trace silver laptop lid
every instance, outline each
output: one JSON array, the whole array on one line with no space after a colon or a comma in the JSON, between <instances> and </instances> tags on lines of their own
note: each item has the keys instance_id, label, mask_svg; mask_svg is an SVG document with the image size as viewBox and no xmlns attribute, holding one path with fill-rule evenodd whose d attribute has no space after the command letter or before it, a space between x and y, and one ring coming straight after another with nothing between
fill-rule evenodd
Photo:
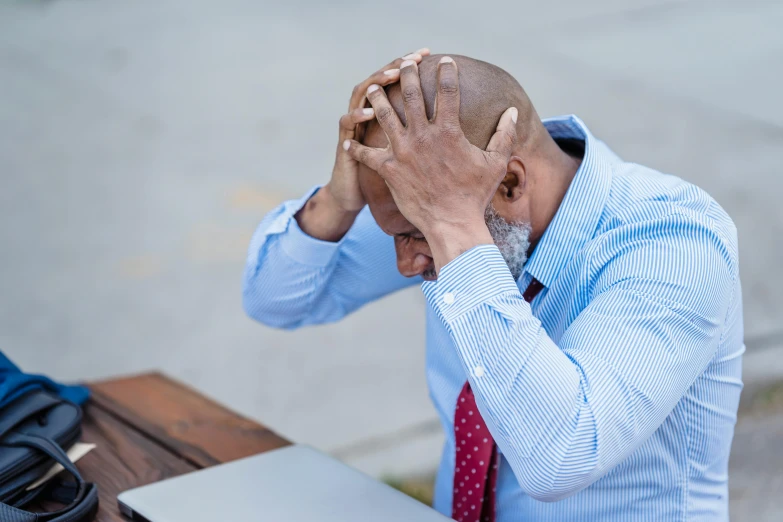
<instances>
[{"instance_id":1,"label":"silver laptop lid","mask_svg":"<svg viewBox=\"0 0 783 522\"><path fill-rule=\"evenodd\" d=\"M442 522L451 520L417 501L307 446L295 445L176 477L121 493L118 498L123 513L136 519L154 522L214 522L224 520L312 522L400 522Z\"/></svg>"}]
</instances>

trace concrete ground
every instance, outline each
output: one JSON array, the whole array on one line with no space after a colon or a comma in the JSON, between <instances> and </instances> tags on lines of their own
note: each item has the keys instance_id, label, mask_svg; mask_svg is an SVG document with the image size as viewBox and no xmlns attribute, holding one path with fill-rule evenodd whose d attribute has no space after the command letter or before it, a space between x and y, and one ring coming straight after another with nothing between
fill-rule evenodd
<instances>
[{"instance_id":1,"label":"concrete ground","mask_svg":"<svg viewBox=\"0 0 783 522\"><path fill-rule=\"evenodd\" d=\"M783 148L783 102L778 94L783 76L783 3L772 0L605 0L366 3L344 1L146 0L107 3L96 0L6 0L0 4L0 348L26 369L65 379L92 379L159 368L299 442L310 443L376 475L422 473L433 469L441 437L426 391L423 369L423 298L415 288L368 307L340 324L293 332L277 332L247 320L241 310L240 287L246 244L262 215L281 201L329 179L338 123L353 85L396 56L426 44L437 52L468 54L500 65L519 78L543 116L575 112L621 156L681 176L705 188L727 209L739 227L748 354L783 346L783 282L777 262L783 255L780 159ZM752 447L760 440L739 425L735 455L762 458ZM780 452L781 438L770 413L764 448Z\"/></svg>"}]
</instances>

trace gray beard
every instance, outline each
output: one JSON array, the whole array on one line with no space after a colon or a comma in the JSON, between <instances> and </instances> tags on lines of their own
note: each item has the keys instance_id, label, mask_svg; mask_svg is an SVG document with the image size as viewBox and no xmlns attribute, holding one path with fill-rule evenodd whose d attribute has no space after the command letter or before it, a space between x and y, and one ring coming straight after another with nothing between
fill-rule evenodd
<instances>
[{"instance_id":1,"label":"gray beard","mask_svg":"<svg viewBox=\"0 0 783 522\"><path fill-rule=\"evenodd\" d=\"M527 252L530 246L529 238L531 231L530 223L518 222L509 222L499 215L490 203L485 212L485 220L490 233L495 243L507 264L515 281L522 274L527 258Z\"/></svg>"}]
</instances>

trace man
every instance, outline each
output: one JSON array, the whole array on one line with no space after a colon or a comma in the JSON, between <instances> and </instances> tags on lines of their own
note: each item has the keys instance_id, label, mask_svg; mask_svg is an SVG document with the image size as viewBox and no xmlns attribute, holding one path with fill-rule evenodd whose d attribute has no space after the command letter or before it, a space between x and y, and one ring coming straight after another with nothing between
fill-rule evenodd
<instances>
[{"instance_id":1,"label":"man","mask_svg":"<svg viewBox=\"0 0 783 522\"><path fill-rule=\"evenodd\" d=\"M269 325L286 328L334 321L376 298L420 281L427 300L427 375L431 394L447 436L436 485L434 508L462 522L556 520L727 520L728 511L727 465L740 392L743 333L736 231L731 219L706 193L684 181L619 159L573 115L541 122L524 91L510 75L495 66L463 57L432 57L424 50L391 63L355 89L347 115L342 118L336 163L330 183L276 209L264 219L251 242L244 282L244 303L248 315ZM363 108L365 93L372 108Z\"/></svg>"}]
</instances>

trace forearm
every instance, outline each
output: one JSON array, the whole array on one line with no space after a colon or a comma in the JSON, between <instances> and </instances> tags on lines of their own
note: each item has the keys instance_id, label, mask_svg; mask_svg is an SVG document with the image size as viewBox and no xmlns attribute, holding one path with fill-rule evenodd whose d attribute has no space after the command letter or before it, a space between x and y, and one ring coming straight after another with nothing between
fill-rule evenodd
<instances>
[{"instance_id":1,"label":"forearm","mask_svg":"<svg viewBox=\"0 0 783 522\"><path fill-rule=\"evenodd\" d=\"M243 302L246 313L254 319L270 326L281 328L294 328L308 323L329 321L330 317L321 317L316 301L323 293L336 267L339 243L317 240L301 230L293 216L311 201L313 192L320 193L321 189L315 187L300 199L284 203L265 216L251 239L243 281ZM333 312L337 312L337 307L332 307Z\"/></svg>"},{"instance_id":2,"label":"forearm","mask_svg":"<svg viewBox=\"0 0 783 522\"><path fill-rule=\"evenodd\" d=\"M324 189L314 188L301 199L286 202L268 214L259 226L250 243L243 281L243 301L246 312L249 316L267 325L280 328L294 328L309 324L319 324L338 320L366 303L399 289L420 282L419 278L405 278L396 270L396 257L391 239L380 230L367 209L359 213L350 229L336 242L321 240L306 233L294 217Z\"/></svg>"},{"instance_id":3,"label":"forearm","mask_svg":"<svg viewBox=\"0 0 783 522\"><path fill-rule=\"evenodd\" d=\"M541 501L554 501L565 498L590 485L603 473L601 464L607 453L629 446L635 433L631 430L623 440L612 440L610 444L598 443L593 397L585 396L584 382L578 368L549 338L539 322L522 308L529 307L518 294L499 299L497 307L505 309L502 314L481 305L454 322L452 334L462 356L482 367L481 378L474 368L469 378L482 415L502 453L509 462L523 490L530 496ZM621 405L611 416L621 417L624 411ZM623 419L620 424L633 425L633 419ZM476 328L476 324L485 324L486 328ZM502 332L502 339L493 338Z\"/></svg>"},{"instance_id":4,"label":"forearm","mask_svg":"<svg viewBox=\"0 0 783 522\"><path fill-rule=\"evenodd\" d=\"M713 353L720 333L715 317L703 316L704 329L695 328L692 318L699 316L684 309L675 311L646 294L635 290L631 279L595 297L555 344L533 314L495 247L473 249L443 269L437 282L424 284L425 295L451 335L475 393L479 409L504 456L508 460L524 492L539 500L552 501L567 497L592 484L630 454L658 428L696 378ZM651 281L645 279L641 283L649 290ZM718 279L719 287L727 282Z\"/></svg>"},{"instance_id":5,"label":"forearm","mask_svg":"<svg viewBox=\"0 0 783 522\"><path fill-rule=\"evenodd\" d=\"M475 220L471 223L452 223L436 222L431 229L427 229L425 236L432 251L436 272L440 272L441 268L466 252L477 246L495 244L483 219Z\"/></svg>"},{"instance_id":6,"label":"forearm","mask_svg":"<svg viewBox=\"0 0 783 522\"><path fill-rule=\"evenodd\" d=\"M359 211L347 211L341 208L333 196L328 183L309 199L295 217L302 231L312 237L323 241L336 242L343 238L355 221Z\"/></svg>"},{"instance_id":7,"label":"forearm","mask_svg":"<svg viewBox=\"0 0 783 522\"><path fill-rule=\"evenodd\" d=\"M549 500L563 460L561 440L552 447L540 442L554 431L560 435L560 426L570 424L577 419L581 386L579 374L571 362L556 346L538 350L540 345L552 344L524 301L499 252L495 251L488 256L486 248L472 250L442 270L437 283L424 283L424 294L450 333L462 361L482 415L505 457L509 460L525 492L540 500ZM581 454L585 465L593 456Z\"/></svg>"}]
</instances>

